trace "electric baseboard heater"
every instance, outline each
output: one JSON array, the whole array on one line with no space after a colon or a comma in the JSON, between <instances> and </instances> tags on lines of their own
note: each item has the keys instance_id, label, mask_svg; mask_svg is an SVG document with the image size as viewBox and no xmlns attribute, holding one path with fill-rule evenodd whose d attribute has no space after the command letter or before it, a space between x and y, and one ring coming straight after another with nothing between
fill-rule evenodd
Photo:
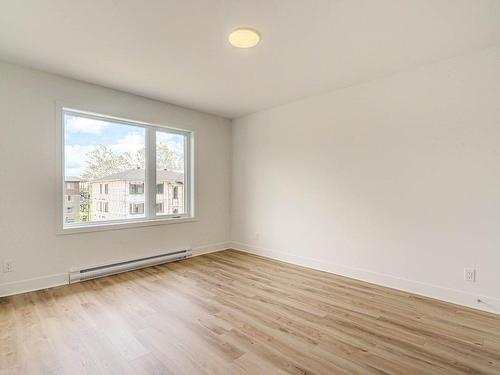
<instances>
[{"instance_id":1,"label":"electric baseboard heater","mask_svg":"<svg viewBox=\"0 0 500 375\"><path fill-rule=\"evenodd\" d=\"M192 249L187 249L143 258L111 264L71 271L69 273L69 284L102 277L129 271L156 265L158 265L188 258L192 256Z\"/></svg>"}]
</instances>

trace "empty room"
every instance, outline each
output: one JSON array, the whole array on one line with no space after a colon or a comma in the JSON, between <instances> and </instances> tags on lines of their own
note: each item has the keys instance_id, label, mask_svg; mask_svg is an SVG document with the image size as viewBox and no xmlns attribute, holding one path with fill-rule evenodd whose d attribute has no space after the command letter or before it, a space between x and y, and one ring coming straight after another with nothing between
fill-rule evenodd
<instances>
[{"instance_id":1,"label":"empty room","mask_svg":"<svg viewBox=\"0 0 500 375\"><path fill-rule=\"evenodd\" d=\"M471 374L500 375L500 0L0 0L0 375L115 375L182 374L188 375Z\"/></svg>"}]
</instances>

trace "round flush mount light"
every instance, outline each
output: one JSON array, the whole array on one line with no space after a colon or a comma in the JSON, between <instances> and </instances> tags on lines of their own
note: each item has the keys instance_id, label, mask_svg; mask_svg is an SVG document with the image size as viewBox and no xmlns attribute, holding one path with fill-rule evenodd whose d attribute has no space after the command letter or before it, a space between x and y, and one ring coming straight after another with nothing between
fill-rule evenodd
<instances>
[{"instance_id":1,"label":"round flush mount light","mask_svg":"<svg viewBox=\"0 0 500 375\"><path fill-rule=\"evenodd\" d=\"M228 38L231 45L238 48L249 48L253 47L257 45L261 39L259 33L255 30L248 28L238 28L231 32Z\"/></svg>"}]
</instances>

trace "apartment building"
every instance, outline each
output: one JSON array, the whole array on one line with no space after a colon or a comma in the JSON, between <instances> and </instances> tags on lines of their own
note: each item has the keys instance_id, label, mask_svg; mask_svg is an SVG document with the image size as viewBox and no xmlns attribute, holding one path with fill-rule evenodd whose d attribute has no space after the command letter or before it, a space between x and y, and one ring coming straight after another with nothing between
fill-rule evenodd
<instances>
[{"instance_id":1,"label":"apartment building","mask_svg":"<svg viewBox=\"0 0 500 375\"><path fill-rule=\"evenodd\" d=\"M80 212L80 184L82 180L80 178L72 176L66 176L64 184L64 198L63 217L65 223L74 223L78 219Z\"/></svg>"},{"instance_id":2,"label":"apartment building","mask_svg":"<svg viewBox=\"0 0 500 375\"><path fill-rule=\"evenodd\" d=\"M145 213L145 198L144 189L145 171L142 169L134 169L113 174L102 178L91 181L90 185L91 197L91 221L116 220L138 218L143 217ZM170 215L180 213L184 213L184 174L170 171L160 170L157 173L156 200L156 213L160 215Z\"/></svg>"}]
</instances>

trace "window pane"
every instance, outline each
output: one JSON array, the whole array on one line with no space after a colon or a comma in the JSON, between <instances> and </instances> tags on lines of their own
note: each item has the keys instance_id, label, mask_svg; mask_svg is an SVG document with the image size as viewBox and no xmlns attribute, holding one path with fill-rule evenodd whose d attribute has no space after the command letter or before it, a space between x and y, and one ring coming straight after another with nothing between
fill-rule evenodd
<instances>
[{"instance_id":1,"label":"window pane","mask_svg":"<svg viewBox=\"0 0 500 375\"><path fill-rule=\"evenodd\" d=\"M157 179L156 212L159 216L163 215L182 214L186 213L185 206L185 165L184 165L186 149L186 136L164 131L156 131L156 138Z\"/></svg>"},{"instance_id":2,"label":"window pane","mask_svg":"<svg viewBox=\"0 0 500 375\"><path fill-rule=\"evenodd\" d=\"M145 151L145 128L116 122L110 120L89 118L78 114L65 112L63 117L64 123L64 142L65 152L64 169L64 197L63 217L64 224L128 219L133 218L144 217Z\"/></svg>"}]
</instances>

